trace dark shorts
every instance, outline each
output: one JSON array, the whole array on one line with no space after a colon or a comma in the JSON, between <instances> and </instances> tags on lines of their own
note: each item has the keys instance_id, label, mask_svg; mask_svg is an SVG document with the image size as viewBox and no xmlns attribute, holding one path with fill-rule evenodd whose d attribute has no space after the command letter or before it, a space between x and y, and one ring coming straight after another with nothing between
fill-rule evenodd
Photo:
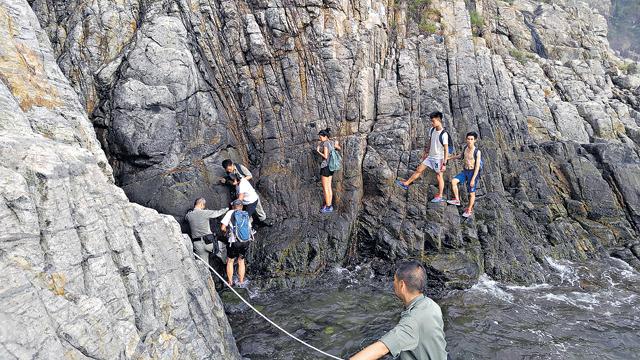
<instances>
[{"instance_id":1,"label":"dark shorts","mask_svg":"<svg viewBox=\"0 0 640 360\"><path fill-rule=\"evenodd\" d=\"M217 238L215 235L211 234L198 238L196 238L192 239L193 242L202 241L206 244L213 244L213 254L217 254L219 251L218 243Z\"/></svg>"},{"instance_id":2,"label":"dark shorts","mask_svg":"<svg viewBox=\"0 0 640 360\"><path fill-rule=\"evenodd\" d=\"M250 204L246 205L244 205L244 209L248 214L250 218L255 213L258 201L257 199L256 201Z\"/></svg>"},{"instance_id":3,"label":"dark shorts","mask_svg":"<svg viewBox=\"0 0 640 360\"><path fill-rule=\"evenodd\" d=\"M233 259L237 258L244 259L246 255L247 250L249 246L249 242L234 242L226 245L227 251L227 257Z\"/></svg>"},{"instance_id":4,"label":"dark shorts","mask_svg":"<svg viewBox=\"0 0 640 360\"><path fill-rule=\"evenodd\" d=\"M465 183L467 186L467 191L470 193L475 193L479 186L480 177L480 173L479 172L477 176L473 187L470 186L470 182L473 176L474 170L464 170L457 175L456 174L455 179L459 180L461 183Z\"/></svg>"},{"instance_id":5,"label":"dark shorts","mask_svg":"<svg viewBox=\"0 0 640 360\"><path fill-rule=\"evenodd\" d=\"M329 166L328 166L321 168L320 171L321 176L326 177L330 177L332 176L334 172L329 169Z\"/></svg>"}]
</instances>

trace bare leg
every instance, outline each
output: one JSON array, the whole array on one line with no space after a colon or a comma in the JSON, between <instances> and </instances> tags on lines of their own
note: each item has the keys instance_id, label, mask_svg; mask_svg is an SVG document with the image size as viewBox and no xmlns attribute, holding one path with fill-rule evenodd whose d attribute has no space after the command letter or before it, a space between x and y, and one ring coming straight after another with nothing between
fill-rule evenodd
<instances>
[{"instance_id":1,"label":"bare leg","mask_svg":"<svg viewBox=\"0 0 640 360\"><path fill-rule=\"evenodd\" d=\"M436 176L438 183L439 191L438 196L441 197L443 196L444 190L444 173L440 172L438 172L437 171Z\"/></svg>"},{"instance_id":2,"label":"bare leg","mask_svg":"<svg viewBox=\"0 0 640 360\"><path fill-rule=\"evenodd\" d=\"M328 177L327 178L327 186L328 192L327 190L326 200L325 198L328 207L332 206L333 191L332 190L332 176Z\"/></svg>"},{"instance_id":3,"label":"bare leg","mask_svg":"<svg viewBox=\"0 0 640 360\"><path fill-rule=\"evenodd\" d=\"M331 205L331 177L329 177L321 176L321 182L323 190L324 198L324 203L327 207Z\"/></svg>"},{"instance_id":4,"label":"bare leg","mask_svg":"<svg viewBox=\"0 0 640 360\"><path fill-rule=\"evenodd\" d=\"M227 273L227 277L229 285L233 285L233 274L234 260L236 259L231 258L227 258L227 264L226 269Z\"/></svg>"},{"instance_id":5,"label":"bare leg","mask_svg":"<svg viewBox=\"0 0 640 360\"><path fill-rule=\"evenodd\" d=\"M239 281L241 284L244 283L245 269L245 259L243 258L239 258L238 261L238 273Z\"/></svg>"},{"instance_id":6,"label":"bare leg","mask_svg":"<svg viewBox=\"0 0 640 360\"><path fill-rule=\"evenodd\" d=\"M455 178L451 181L451 187L454 197L455 200L459 200L459 195L458 186L459 180Z\"/></svg>"},{"instance_id":7,"label":"bare leg","mask_svg":"<svg viewBox=\"0 0 640 360\"><path fill-rule=\"evenodd\" d=\"M427 168L425 164L420 163L416 170L409 179L402 183L406 186L408 186L409 185L420 177L426 169Z\"/></svg>"},{"instance_id":8,"label":"bare leg","mask_svg":"<svg viewBox=\"0 0 640 360\"><path fill-rule=\"evenodd\" d=\"M468 209L471 211L472 211L474 206L476 194L475 192L471 192L469 196L469 205Z\"/></svg>"}]
</instances>

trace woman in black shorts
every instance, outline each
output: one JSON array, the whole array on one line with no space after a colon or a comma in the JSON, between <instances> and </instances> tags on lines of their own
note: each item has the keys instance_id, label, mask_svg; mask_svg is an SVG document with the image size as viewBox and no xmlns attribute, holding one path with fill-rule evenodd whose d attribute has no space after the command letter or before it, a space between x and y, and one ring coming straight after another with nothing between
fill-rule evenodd
<instances>
[{"instance_id":1,"label":"woman in black shorts","mask_svg":"<svg viewBox=\"0 0 640 360\"><path fill-rule=\"evenodd\" d=\"M324 204L320 211L323 213L328 213L333 212L332 199L333 195L332 190L332 177L333 173L329 168L329 158L330 154L333 149L339 150L341 149L338 141L330 140L330 129L321 130L318 134L320 142L316 149L316 150L323 158L320 171L321 177L321 181L324 197Z\"/></svg>"}]
</instances>

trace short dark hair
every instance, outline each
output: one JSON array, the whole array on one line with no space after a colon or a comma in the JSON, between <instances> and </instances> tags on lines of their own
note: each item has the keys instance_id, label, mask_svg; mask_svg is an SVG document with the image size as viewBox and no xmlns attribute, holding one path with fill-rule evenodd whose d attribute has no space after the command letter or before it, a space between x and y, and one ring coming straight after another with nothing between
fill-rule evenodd
<instances>
[{"instance_id":1,"label":"short dark hair","mask_svg":"<svg viewBox=\"0 0 640 360\"><path fill-rule=\"evenodd\" d=\"M222 163L222 167L226 169L228 167L233 164L232 160L230 159L224 159Z\"/></svg>"},{"instance_id":2,"label":"short dark hair","mask_svg":"<svg viewBox=\"0 0 640 360\"><path fill-rule=\"evenodd\" d=\"M478 138L478 134L476 132L472 131L470 132L468 132L465 137L473 136L476 141Z\"/></svg>"},{"instance_id":3,"label":"short dark hair","mask_svg":"<svg viewBox=\"0 0 640 360\"><path fill-rule=\"evenodd\" d=\"M425 288L427 279L426 273L425 269L420 262L411 260L413 261L406 261L399 264L396 269L395 275L399 282L401 280L405 282L407 288L413 291L423 292Z\"/></svg>"},{"instance_id":4,"label":"short dark hair","mask_svg":"<svg viewBox=\"0 0 640 360\"><path fill-rule=\"evenodd\" d=\"M326 129L319 131L318 135L328 137L330 137L331 131L331 130L328 126Z\"/></svg>"},{"instance_id":5,"label":"short dark hair","mask_svg":"<svg viewBox=\"0 0 640 360\"><path fill-rule=\"evenodd\" d=\"M443 116L442 112L438 111L435 111L429 114L429 116L430 119L437 118L439 118L442 122Z\"/></svg>"},{"instance_id":6,"label":"short dark hair","mask_svg":"<svg viewBox=\"0 0 640 360\"><path fill-rule=\"evenodd\" d=\"M237 174L232 172L226 176L226 180L231 183L235 182L236 180L240 180L240 178Z\"/></svg>"},{"instance_id":7,"label":"short dark hair","mask_svg":"<svg viewBox=\"0 0 640 360\"><path fill-rule=\"evenodd\" d=\"M196 199L194 203L194 207L200 204L205 205L206 205L206 200L204 198L200 197Z\"/></svg>"}]
</instances>

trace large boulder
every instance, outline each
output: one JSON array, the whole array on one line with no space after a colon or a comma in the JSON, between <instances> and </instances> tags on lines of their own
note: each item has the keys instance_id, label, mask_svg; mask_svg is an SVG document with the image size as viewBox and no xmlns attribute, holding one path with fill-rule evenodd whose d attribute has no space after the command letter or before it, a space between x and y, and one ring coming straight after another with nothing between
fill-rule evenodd
<instances>
[{"instance_id":1,"label":"large boulder","mask_svg":"<svg viewBox=\"0 0 640 360\"><path fill-rule=\"evenodd\" d=\"M194 260L190 240L182 234L178 223L171 217L130 202L124 192L114 184L112 172L78 96L56 64L47 35L39 26L38 20L26 0L4 1L0 4L0 114L0 280L0 301L2 305L0 340L0 358L64 359L69 358L212 358L239 359L239 355L220 301L207 270Z\"/></svg>"}]
</instances>

